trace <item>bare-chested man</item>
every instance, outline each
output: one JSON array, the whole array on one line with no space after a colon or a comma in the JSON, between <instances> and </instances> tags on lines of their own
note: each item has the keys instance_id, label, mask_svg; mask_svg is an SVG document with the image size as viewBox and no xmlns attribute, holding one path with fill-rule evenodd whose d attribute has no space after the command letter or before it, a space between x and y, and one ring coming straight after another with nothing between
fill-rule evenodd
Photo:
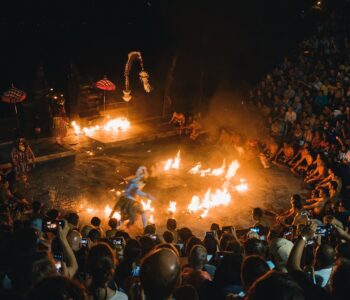
<instances>
[{"instance_id":1,"label":"bare-chested man","mask_svg":"<svg viewBox=\"0 0 350 300\"><path fill-rule=\"evenodd\" d=\"M304 205L304 209L311 210L313 210L314 214L318 215L321 213L329 199L326 193L326 189L322 188L320 188L318 197L314 197L307 200L306 199L306 203L308 204Z\"/></svg>"},{"instance_id":2,"label":"bare-chested man","mask_svg":"<svg viewBox=\"0 0 350 300\"><path fill-rule=\"evenodd\" d=\"M180 113L174 112L172 116L172 118L169 122L169 124L174 124L180 126L178 127L183 127L185 123L186 119L184 114L182 113Z\"/></svg>"},{"instance_id":3,"label":"bare-chested man","mask_svg":"<svg viewBox=\"0 0 350 300\"><path fill-rule=\"evenodd\" d=\"M287 163L293 158L294 154L294 149L292 145L285 142L284 141L283 145L277 153L275 157L274 162L280 162L285 164Z\"/></svg>"},{"instance_id":4,"label":"bare-chested man","mask_svg":"<svg viewBox=\"0 0 350 300\"><path fill-rule=\"evenodd\" d=\"M305 171L306 172L313 162L313 158L311 154L310 153L308 148L302 148L298 153L292 160L292 161L299 156L300 158L296 162L291 164L292 166L290 170L294 173L297 172Z\"/></svg>"},{"instance_id":5,"label":"bare-chested man","mask_svg":"<svg viewBox=\"0 0 350 300\"><path fill-rule=\"evenodd\" d=\"M327 168L326 168L325 164L321 158L320 154L318 154L313 164L317 165L316 166L314 170L310 172L310 174L309 175L305 177L304 182L307 183L316 183L323 180L326 176L327 172Z\"/></svg>"},{"instance_id":6,"label":"bare-chested man","mask_svg":"<svg viewBox=\"0 0 350 300\"><path fill-rule=\"evenodd\" d=\"M266 140L266 145L264 150L266 157L270 160L272 160L275 156L277 153L278 149L278 145L273 138L274 137L269 137L267 141Z\"/></svg>"}]
</instances>

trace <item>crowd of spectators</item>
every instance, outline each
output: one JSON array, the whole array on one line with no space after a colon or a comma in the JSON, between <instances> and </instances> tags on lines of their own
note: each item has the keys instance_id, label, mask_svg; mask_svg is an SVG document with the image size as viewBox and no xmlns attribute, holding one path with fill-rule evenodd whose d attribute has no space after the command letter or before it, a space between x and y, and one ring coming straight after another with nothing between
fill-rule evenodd
<instances>
[{"instance_id":1,"label":"crowd of spectators","mask_svg":"<svg viewBox=\"0 0 350 300\"><path fill-rule=\"evenodd\" d=\"M350 183L350 46L348 21L339 15L334 15L320 27L315 35L301 43L299 56L294 59L287 58L250 93L249 105L260 110L266 121L265 131L269 136L262 144L266 157L276 164L287 166L292 173L303 178L304 193L291 195L291 208L284 212L269 212L257 207L252 211L252 228L237 230L232 226L222 226L213 223L202 236L197 236L187 227L178 227L175 219L168 219L165 232L159 233L154 223L146 226L142 235L133 237L118 227L118 220L110 218L107 229L101 226L103 220L96 216L92 218L90 224L80 224L80 216L73 212L62 215L58 209L47 209L38 201L28 203L24 198L12 204L10 187L6 181L1 184L0 225L0 299L90 299L97 300L118 299L175 300L244 299L252 300L261 299L349 299L347 292L350 285L349 187Z\"/></svg>"}]
</instances>

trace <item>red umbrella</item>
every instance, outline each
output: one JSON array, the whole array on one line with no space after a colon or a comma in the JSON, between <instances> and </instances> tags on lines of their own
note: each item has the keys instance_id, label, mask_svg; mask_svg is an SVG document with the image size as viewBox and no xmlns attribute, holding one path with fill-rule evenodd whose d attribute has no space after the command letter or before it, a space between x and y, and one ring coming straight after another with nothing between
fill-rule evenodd
<instances>
[{"instance_id":1,"label":"red umbrella","mask_svg":"<svg viewBox=\"0 0 350 300\"><path fill-rule=\"evenodd\" d=\"M17 107L16 104L21 102L25 100L26 98L26 93L14 87L14 85L12 85L10 89L3 93L2 97L2 101L6 103L14 104L15 112L16 113L17 125L19 128L19 123Z\"/></svg>"},{"instance_id":2,"label":"red umbrella","mask_svg":"<svg viewBox=\"0 0 350 300\"><path fill-rule=\"evenodd\" d=\"M104 113L105 115L105 111L106 95L106 91L113 91L117 88L116 87L113 82L109 81L107 78L107 76L103 76L105 77L101 80L95 83L95 87L101 90L103 90L104 94Z\"/></svg>"}]
</instances>

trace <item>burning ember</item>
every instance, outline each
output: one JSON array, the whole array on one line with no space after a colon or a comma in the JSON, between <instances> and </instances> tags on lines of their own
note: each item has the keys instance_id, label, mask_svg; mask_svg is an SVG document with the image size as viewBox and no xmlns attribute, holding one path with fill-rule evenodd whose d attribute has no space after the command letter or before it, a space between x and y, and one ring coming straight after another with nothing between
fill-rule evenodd
<instances>
[{"instance_id":1,"label":"burning ember","mask_svg":"<svg viewBox=\"0 0 350 300\"><path fill-rule=\"evenodd\" d=\"M218 168L214 169L209 168L204 170L201 169L202 167L201 163L199 162L192 168L189 171L189 173L194 174L198 174L203 177L206 176L219 176L223 174L224 174L226 165L224 160L222 166Z\"/></svg>"},{"instance_id":2,"label":"burning ember","mask_svg":"<svg viewBox=\"0 0 350 300\"><path fill-rule=\"evenodd\" d=\"M192 197L192 201L191 202L188 206L188 210L190 213L194 213L202 210L202 214L199 216L202 218L206 217L210 209L211 208L223 205L226 205L230 203L231 199L231 195L227 190L227 188L222 188L218 189L214 192L212 192L210 188L209 188L201 200L197 195L196 195Z\"/></svg>"},{"instance_id":3,"label":"burning ember","mask_svg":"<svg viewBox=\"0 0 350 300\"><path fill-rule=\"evenodd\" d=\"M130 126L130 122L125 118L116 118L110 120L106 123L103 125L98 125L87 127L86 127L81 128L74 120L71 124L73 128L76 135L80 135L84 134L87 135L92 135L97 131L98 131L102 130L108 132L117 132L120 130L127 130Z\"/></svg>"},{"instance_id":4,"label":"burning ember","mask_svg":"<svg viewBox=\"0 0 350 300\"><path fill-rule=\"evenodd\" d=\"M179 150L175 158L171 158L166 161L164 167L164 171L167 171L171 169L179 169L181 161L180 150Z\"/></svg>"},{"instance_id":5,"label":"burning ember","mask_svg":"<svg viewBox=\"0 0 350 300\"><path fill-rule=\"evenodd\" d=\"M240 184L235 186L234 188L235 188L237 192L241 192L249 190L248 189L248 184L247 184L245 179L240 179Z\"/></svg>"},{"instance_id":6,"label":"burning ember","mask_svg":"<svg viewBox=\"0 0 350 300\"><path fill-rule=\"evenodd\" d=\"M169 204L168 212L172 214L175 213L176 209L176 202L174 201L170 201Z\"/></svg>"},{"instance_id":7,"label":"burning ember","mask_svg":"<svg viewBox=\"0 0 350 300\"><path fill-rule=\"evenodd\" d=\"M154 212L154 208L151 205L152 201L151 200L147 200L147 203L142 200L141 199L141 203L144 211L149 211Z\"/></svg>"},{"instance_id":8,"label":"burning ember","mask_svg":"<svg viewBox=\"0 0 350 300\"><path fill-rule=\"evenodd\" d=\"M151 214L148 220L148 221L150 224L154 224L154 219L153 214Z\"/></svg>"},{"instance_id":9,"label":"burning ember","mask_svg":"<svg viewBox=\"0 0 350 300\"><path fill-rule=\"evenodd\" d=\"M110 218L109 217L112 211L112 208L108 205L107 204L104 210L104 213L106 218ZM121 216L119 212L114 212L113 216L111 217L116 219L119 220L121 219Z\"/></svg>"}]
</instances>

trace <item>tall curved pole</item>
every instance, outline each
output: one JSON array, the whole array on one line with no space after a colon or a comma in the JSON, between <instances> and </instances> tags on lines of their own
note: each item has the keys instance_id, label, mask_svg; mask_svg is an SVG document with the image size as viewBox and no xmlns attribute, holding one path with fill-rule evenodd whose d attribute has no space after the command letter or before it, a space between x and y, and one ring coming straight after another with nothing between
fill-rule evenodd
<instances>
[{"instance_id":1,"label":"tall curved pole","mask_svg":"<svg viewBox=\"0 0 350 300\"><path fill-rule=\"evenodd\" d=\"M128 102L132 99L129 81L129 77L130 71L134 61L137 60L139 61L141 69L141 72L139 73L139 77L143 85L144 89L146 93L150 93L152 89L152 88L149 83L148 79L149 77L148 73L144 70L144 67L142 57L140 52L135 51L128 53L128 58L127 62L125 66L124 77L125 75L125 88L123 91L123 97L122 97L124 101Z\"/></svg>"}]
</instances>

